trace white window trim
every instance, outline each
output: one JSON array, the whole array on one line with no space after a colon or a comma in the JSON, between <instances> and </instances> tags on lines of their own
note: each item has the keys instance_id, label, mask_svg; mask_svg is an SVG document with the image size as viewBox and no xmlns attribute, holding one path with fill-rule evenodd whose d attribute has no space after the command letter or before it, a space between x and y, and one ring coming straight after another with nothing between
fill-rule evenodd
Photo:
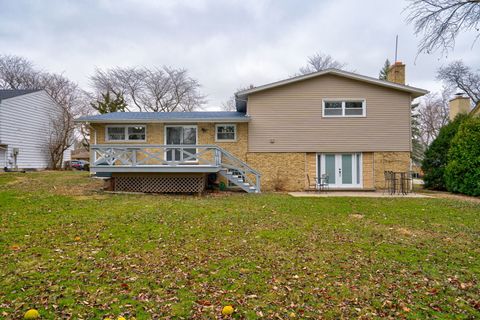
<instances>
[{"instance_id":1,"label":"white window trim","mask_svg":"<svg viewBox=\"0 0 480 320\"><path fill-rule=\"evenodd\" d=\"M138 124L140 125L109 125L105 126L105 141L110 142L146 142L147 140L147 126L143 124ZM134 140L128 139L128 128L130 127L144 127L145 129L145 139L141 140ZM113 140L109 138L108 129L113 127L117 128L120 127L124 128L125 139L121 140Z\"/></svg>"},{"instance_id":2,"label":"white window trim","mask_svg":"<svg viewBox=\"0 0 480 320\"><path fill-rule=\"evenodd\" d=\"M195 128L196 136L196 144L192 145L184 145L187 146L197 146L198 144L198 125L165 125L164 128L164 145L167 145L167 128L172 127L192 128ZM187 160L189 161L185 161L185 163L198 163L198 160ZM165 161L167 158L167 152L165 149L164 156ZM198 148L195 148L195 153L198 153Z\"/></svg>"},{"instance_id":3,"label":"white window trim","mask_svg":"<svg viewBox=\"0 0 480 320\"><path fill-rule=\"evenodd\" d=\"M367 113L367 106L366 99L362 98L354 99L355 98L350 98L340 99L336 98L334 99L322 99L322 117L329 118L342 118L346 117L348 118L353 117L351 118L358 117L356 118L362 117L366 117ZM345 102L360 102L358 101L362 101L362 115L345 115ZM341 102L342 104L342 115L325 115L325 102Z\"/></svg>"},{"instance_id":4,"label":"white window trim","mask_svg":"<svg viewBox=\"0 0 480 320\"><path fill-rule=\"evenodd\" d=\"M237 140L237 125L235 124L225 124L221 123L223 124L216 124L215 127L215 142L236 142ZM222 127L223 126L233 126L234 128L234 139L218 139L218 127Z\"/></svg>"}]
</instances>

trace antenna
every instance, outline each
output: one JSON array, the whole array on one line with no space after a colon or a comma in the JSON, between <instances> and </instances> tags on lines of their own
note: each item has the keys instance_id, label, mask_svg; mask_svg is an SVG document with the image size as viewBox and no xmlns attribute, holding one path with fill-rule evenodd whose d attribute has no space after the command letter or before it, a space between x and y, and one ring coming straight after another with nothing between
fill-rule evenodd
<instances>
[{"instance_id":1,"label":"antenna","mask_svg":"<svg viewBox=\"0 0 480 320\"><path fill-rule=\"evenodd\" d=\"M397 62L398 44L398 34L396 35L395 48L395 58L394 62Z\"/></svg>"}]
</instances>

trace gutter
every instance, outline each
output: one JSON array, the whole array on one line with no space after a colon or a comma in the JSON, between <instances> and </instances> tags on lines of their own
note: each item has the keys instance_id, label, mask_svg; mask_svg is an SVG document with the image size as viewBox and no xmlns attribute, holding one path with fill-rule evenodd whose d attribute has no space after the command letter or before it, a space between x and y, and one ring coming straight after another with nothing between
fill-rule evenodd
<instances>
[{"instance_id":1,"label":"gutter","mask_svg":"<svg viewBox=\"0 0 480 320\"><path fill-rule=\"evenodd\" d=\"M124 123L128 124L135 123L141 124L148 123L196 123L200 122L219 123L219 122L242 123L248 122L251 120L249 116L244 118L222 118L214 119L210 118L186 119L164 119L166 120L158 119L123 119L115 120L111 119L105 120L101 119L97 120L93 119L84 119L80 118L74 120L74 123L115 123L113 124Z\"/></svg>"}]
</instances>

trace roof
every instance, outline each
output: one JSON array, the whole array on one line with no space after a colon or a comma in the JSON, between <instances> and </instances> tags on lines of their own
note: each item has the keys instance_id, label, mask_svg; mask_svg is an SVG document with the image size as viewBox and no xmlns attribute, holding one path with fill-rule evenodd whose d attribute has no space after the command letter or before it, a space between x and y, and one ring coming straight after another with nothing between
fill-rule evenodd
<instances>
[{"instance_id":1,"label":"roof","mask_svg":"<svg viewBox=\"0 0 480 320\"><path fill-rule=\"evenodd\" d=\"M43 90L41 89L1 89L0 92L0 101L3 100L19 96L31 93Z\"/></svg>"},{"instance_id":2,"label":"roof","mask_svg":"<svg viewBox=\"0 0 480 320\"><path fill-rule=\"evenodd\" d=\"M471 115L476 115L478 113L480 116L480 101L470 112Z\"/></svg>"},{"instance_id":3,"label":"roof","mask_svg":"<svg viewBox=\"0 0 480 320\"><path fill-rule=\"evenodd\" d=\"M331 68L324 70L294 77L260 86L245 90L240 91L236 93L236 97L245 97L250 94L266 90L285 85L309 79L324 75L330 74L361 81L406 92L411 93L414 98L418 97L428 93L427 90L383 80L354 73L342 70Z\"/></svg>"},{"instance_id":4,"label":"roof","mask_svg":"<svg viewBox=\"0 0 480 320\"><path fill-rule=\"evenodd\" d=\"M236 112L226 112L217 111L213 112L118 112L81 117L75 120L75 122L107 123L136 123L159 122L238 122L245 122L249 121L249 117L244 114L246 113Z\"/></svg>"}]
</instances>

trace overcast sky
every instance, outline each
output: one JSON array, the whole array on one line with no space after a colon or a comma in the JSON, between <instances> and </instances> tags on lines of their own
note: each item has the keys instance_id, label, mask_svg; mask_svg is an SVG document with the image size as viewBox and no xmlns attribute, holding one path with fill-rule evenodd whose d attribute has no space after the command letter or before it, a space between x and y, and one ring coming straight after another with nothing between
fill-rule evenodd
<instances>
[{"instance_id":1,"label":"overcast sky","mask_svg":"<svg viewBox=\"0 0 480 320\"><path fill-rule=\"evenodd\" d=\"M439 54L416 56L417 39L411 26L406 24L403 10L407 3L400 0L311 0L293 0L289 1L271 0L92 0L30 0L0 0L0 53L20 55L32 60L37 67L53 72L62 72L88 90L89 77L96 67L103 68L118 66L157 66L166 65L188 69L192 77L198 79L208 99L207 109L217 109L238 88L249 84L260 85L292 76L305 62L307 57L317 52L328 53L338 60L348 63L348 68L362 74L376 77L386 58L394 59L395 34L399 35L399 59L407 64L407 84L433 91L439 90L442 85L435 80L436 68L455 59L463 59L466 64L476 69L480 68L480 42L472 48L473 34L464 34L458 38L455 51L444 57Z\"/></svg>"}]
</instances>

